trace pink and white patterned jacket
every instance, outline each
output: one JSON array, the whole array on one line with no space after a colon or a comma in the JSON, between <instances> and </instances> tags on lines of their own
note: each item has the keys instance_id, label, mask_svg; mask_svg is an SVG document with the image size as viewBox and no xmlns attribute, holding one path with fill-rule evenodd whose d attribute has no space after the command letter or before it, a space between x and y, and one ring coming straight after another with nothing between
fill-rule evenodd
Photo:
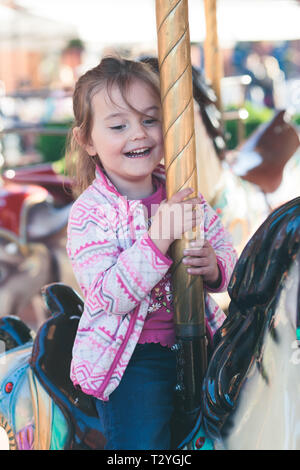
<instances>
[{"instance_id":1,"label":"pink and white patterned jacket","mask_svg":"<svg viewBox=\"0 0 300 470\"><path fill-rule=\"evenodd\" d=\"M146 218L143 206L139 200L129 200L120 194L103 172L98 167L95 180L79 197L74 203L69 216L67 250L76 277L85 299L84 311L80 320L74 344L70 376L75 386L79 385L82 391L105 401L119 383L137 343L142 330L150 301L151 290L164 276L172 264L172 260L161 253L148 235ZM204 224L205 236L214 248L222 275L222 281L218 291L226 290L237 257L231 242L231 237L225 230L216 214L203 199L205 219ZM225 315L206 291L205 298L207 326L212 335L223 323ZM163 168L160 164L155 174L161 178L165 178Z\"/></svg>"}]
</instances>

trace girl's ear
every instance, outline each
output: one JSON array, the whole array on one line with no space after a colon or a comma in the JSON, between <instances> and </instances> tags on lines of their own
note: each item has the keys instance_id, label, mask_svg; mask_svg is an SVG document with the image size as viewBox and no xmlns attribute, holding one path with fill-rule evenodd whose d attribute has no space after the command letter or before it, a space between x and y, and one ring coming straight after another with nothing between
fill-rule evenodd
<instances>
[{"instance_id":1,"label":"girl's ear","mask_svg":"<svg viewBox=\"0 0 300 470\"><path fill-rule=\"evenodd\" d=\"M80 146L85 149L87 153L91 156L93 156L97 155L97 153L93 145L94 144L86 144L82 139L82 138L79 127L75 127L73 130L73 136L76 141L78 144Z\"/></svg>"}]
</instances>

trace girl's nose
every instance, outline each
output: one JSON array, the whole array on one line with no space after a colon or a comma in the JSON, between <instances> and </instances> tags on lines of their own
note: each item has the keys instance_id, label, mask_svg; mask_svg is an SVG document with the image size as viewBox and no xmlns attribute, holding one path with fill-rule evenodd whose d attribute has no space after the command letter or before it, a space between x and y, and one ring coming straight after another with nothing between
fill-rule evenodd
<instances>
[{"instance_id":1,"label":"girl's nose","mask_svg":"<svg viewBox=\"0 0 300 470\"><path fill-rule=\"evenodd\" d=\"M142 123L138 123L133 127L131 136L131 140L137 140L145 138L147 134L146 135L146 130Z\"/></svg>"}]
</instances>

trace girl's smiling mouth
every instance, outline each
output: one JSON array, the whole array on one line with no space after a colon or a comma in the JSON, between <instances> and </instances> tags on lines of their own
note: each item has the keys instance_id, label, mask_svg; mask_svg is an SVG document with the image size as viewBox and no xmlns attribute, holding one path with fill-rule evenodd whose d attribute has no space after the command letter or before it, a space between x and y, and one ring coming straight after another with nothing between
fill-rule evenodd
<instances>
[{"instance_id":1,"label":"girl's smiling mouth","mask_svg":"<svg viewBox=\"0 0 300 470\"><path fill-rule=\"evenodd\" d=\"M124 155L128 158L141 158L145 157L149 155L151 151L151 148L149 147L143 147L143 148L132 150L129 152L125 152Z\"/></svg>"}]
</instances>

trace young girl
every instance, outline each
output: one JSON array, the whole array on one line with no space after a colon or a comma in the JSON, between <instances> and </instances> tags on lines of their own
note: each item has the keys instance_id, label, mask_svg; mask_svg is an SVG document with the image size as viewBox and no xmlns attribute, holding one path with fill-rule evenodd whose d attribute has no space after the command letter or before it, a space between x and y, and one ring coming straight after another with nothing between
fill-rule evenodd
<instances>
[{"instance_id":1,"label":"young girl","mask_svg":"<svg viewBox=\"0 0 300 470\"><path fill-rule=\"evenodd\" d=\"M77 189L81 194L73 205L69 218L67 250L76 276L85 298L85 305L76 336L71 367L71 379L82 391L95 397L97 408L107 442L106 449L170 449L170 421L173 410L173 391L176 384L176 358L171 348L175 343L170 272L172 261L168 255L168 250L172 242L200 223L199 211L192 209L202 204L205 216L204 220L206 240L202 247L196 244L191 252L187 251L183 260L192 275L202 275L207 292L225 290L236 259L236 253L218 217L201 196L187 199L193 192L192 188L183 189L166 202L164 170L160 163L163 157L162 120L158 76L143 63L105 57L99 65L82 76L77 82L74 94L75 125L69 154L77 157ZM207 329L213 335L224 319L224 314L206 292ZM184 217L174 219L168 216L171 210L180 208Z\"/></svg>"}]
</instances>

